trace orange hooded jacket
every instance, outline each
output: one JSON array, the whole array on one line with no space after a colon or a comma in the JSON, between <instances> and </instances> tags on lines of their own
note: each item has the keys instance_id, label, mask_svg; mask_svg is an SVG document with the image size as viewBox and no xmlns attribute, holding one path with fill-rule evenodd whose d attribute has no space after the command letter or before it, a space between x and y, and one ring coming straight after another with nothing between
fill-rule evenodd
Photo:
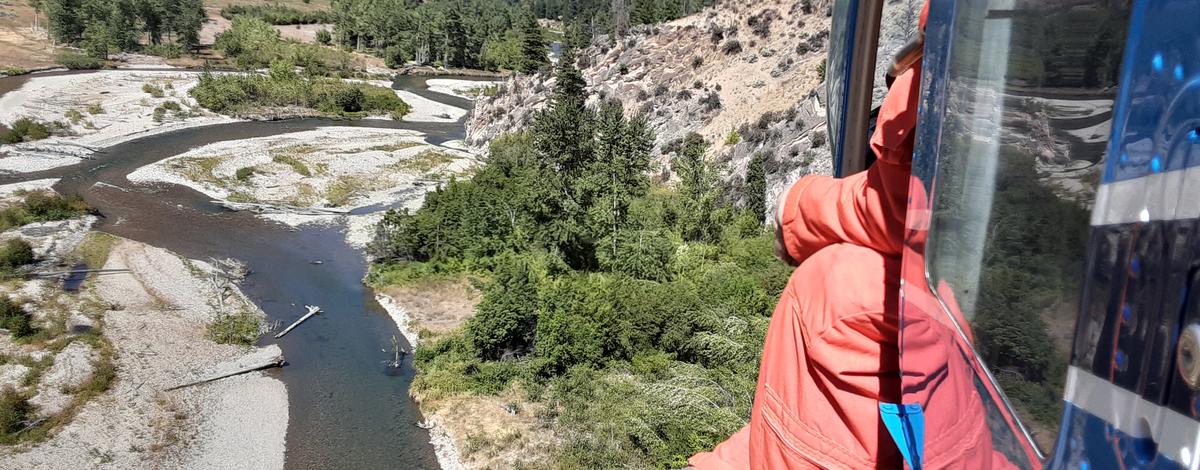
<instances>
[{"instance_id":1,"label":"orange hooded jacket","mask_svg":"<svg viewBox=\"0 0 1200 470\"><path fill-rule=\"evenodd\" d=\"M749 424L712 451L694 455L688 462L698 470L834 468L903 468L903 458L880 419L879 403L918 402L926 411L926 468L1006 468L1012 465L993 448L986 417L954 332L947 328L934 299L920 288L905 303L917 307L904 339L915 355L904 368L917 374L912 384L901 383L899 343L901 256L905 252L906 218L910 184L925 196L921 182L911 182L911 163L918 110L920 65L897 77L881 107L871 146L878 160L866 171L840 179L823 176L804 177L785 193L779 217L786 255L799 264L773 314L764 346L757 389ZM922 265L921 256L909 249L907 255ZM920 16L923 29L928 11L928 3ZM939 406L927 408L936 396Z\"/></svg>"},{"instance_id":2,"label":"orange hooded jacket","mask_svg":"<svg viewBox=\"0 0 1200 470\"><path fill-rule=\"evenodd\" d=\"M917 118L920 70L917 66L898 76L881 107L871 146L878 159L869 170L840 179L817 175L803 178L784 194L780 219L784 247L789 257L799 264L774 312L765 343L750 424L712 451L695 455L688 462L699 470L758 468L900 468L902 458L879 418L879 402L899 403L900 393L897 304L914 131Z\"/></svg>"},{"instance_id":3,"label":"orange hooded jacket","mask_svg":"<svg viewBox=\"0 0 1200 470\"><path fill-rule=\"evenodd\" d=\"M879 418L879 402L898 403L900 399L897 310L902 249L920 71L918 67L898 76L881 108L871 146L879 158L869 170L840 179L823 176L804 177L786 193L781 212L783 239L788 256L799 263L774 313L766 339L750 424L711 452L694 455L688 463L701 470L744 468L900 468L901 456Z\"/></svg>"}]
</instances>

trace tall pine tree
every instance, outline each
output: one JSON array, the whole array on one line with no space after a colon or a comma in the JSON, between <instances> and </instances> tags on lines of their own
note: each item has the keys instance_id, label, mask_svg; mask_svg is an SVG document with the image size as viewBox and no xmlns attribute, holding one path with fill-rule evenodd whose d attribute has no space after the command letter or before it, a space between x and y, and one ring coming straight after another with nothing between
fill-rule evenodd
<instances>
[{"instance_id":1,"label":"tall pine tree","mask_svg":"<svg viewBox=\"0 0 1200 470\"><path fill-rule=\"evenodd\" d=\"M537 73L543 66L549 63L547 51L542 35L542 31L535 18L531 14L527 18L522 30L522 64L520 70L522 73L531 74Z\"/></svg>"},{"instance_id":2,"label":"tall pine tree","mask_svg":"<svg viewBox=\"0 0 1200 470\"><path fill-rule=\"evenodd\" d=\"M750 161L747 167L745 178L746 204L745 209L754 214L757 220L761 223L765 222L766 210L766 181L765 164L766 156L760 152L754 155Z\"/></svg>"}]
</instances>

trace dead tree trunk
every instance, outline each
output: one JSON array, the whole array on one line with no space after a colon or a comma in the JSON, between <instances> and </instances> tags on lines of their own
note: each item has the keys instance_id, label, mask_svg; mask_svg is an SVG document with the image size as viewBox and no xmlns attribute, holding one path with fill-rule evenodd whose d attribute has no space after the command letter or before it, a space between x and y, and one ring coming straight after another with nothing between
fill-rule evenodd
<instances>
[{"instance_id":1,"label":"dead tree trunk","mask_svg":"<svg viewBox=\"0 0 1200 470\"><path fill-rule=\"evenodd\" d=\"M308 309L308 313L295 322L284 330L275 336L276 339L282 338L284 336L303 322L320 312L320 308L316 306L304 306Z\"/></svg>"}]
</instances>

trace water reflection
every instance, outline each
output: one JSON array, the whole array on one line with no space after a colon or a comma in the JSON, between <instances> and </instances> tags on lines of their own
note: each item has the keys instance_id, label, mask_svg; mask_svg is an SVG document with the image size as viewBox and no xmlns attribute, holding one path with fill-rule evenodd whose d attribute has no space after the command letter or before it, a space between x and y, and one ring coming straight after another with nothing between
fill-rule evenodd
<instances>
[{"instance_id":1,"label":"water reflection","mask_svg":"<svg viewBox=\"0 0 1200 470\"><path fill-rule=\"evenodd\" d=\"M1023 455L1023 424L1040 449L1048 450L1054 443L1062 410L1063 388L1083 275L1089 216L1103 161L1129 9L1126 1L1089 1L974 0L956 2L951 11L932 11L928 50L954 44L947 57L927 59L926 68L945 75L926 78L927 102L916 154L938 155L936 169L916 163L914 173L926 188L933 187L927 233L917 223L909 241L912 257L923 261L929 285L906 290L904 363L906 398L932 400L939 388L974 386L997 452L1019 467L1033 466ZM936 400L925 409L933 417L955 411ZM928 365L939 353L945 358L936 365L940 380L932 381ZM974 404L958 404L960 416L969 416ZM1008 401L1019 422L1005 409Z\"/></svg>"}]
</instances>

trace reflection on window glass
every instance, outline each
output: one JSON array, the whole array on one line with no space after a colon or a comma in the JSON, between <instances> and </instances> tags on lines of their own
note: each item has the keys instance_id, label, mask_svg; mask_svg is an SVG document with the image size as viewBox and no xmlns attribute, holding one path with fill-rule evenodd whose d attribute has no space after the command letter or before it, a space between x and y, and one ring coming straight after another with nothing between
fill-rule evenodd
<instances>
[{"instance_id":1,"label":"reflection on window glass","mask_svg":"<svg viewBox=\"0 0 1200 470\"><path fill-rule=\"evenodd\" d=\"M968 323L977 351L1042 450L1052 447L1062 410L1062 391L1082 275L1089 213L1102 166L1128 15L1127 1L1062 1L972 0L958 2L951 50L944 128L939 148L933 219L926 253L931 285L949 285L943 303L959 310Z\"/></svg>"},{"instance_id":2,"label":"reflection on window glass","mask_svg":"<svg viewBox=\"0 0 1200 470\"><path fill-rule=\"evenodd\" d=\"M885 76L897 52L911 40L916 37L919 25L919 19L924 0L892 0L884 3L881 14L879 41L876 58L875 73L873 88L872 107L878 107L886 95L887 88Z\"/></svg>"},{"instance_id":3,"label":"reflection on window glass","mask_svg":"<svg viewBox=\"0 0 1200 470\"><path fill-rule=\"evenodd\" d=\"M830 138L832 155L836 158L839 154L841 146L840 137L842 133L846 81L845 70L852 50L846 43L852 36L853 32L848 30L851 20L850 15L854 1L834 1L829 41L830 49L826 66L827 116L827 130Z\"/></svg>"}]
</instances>

